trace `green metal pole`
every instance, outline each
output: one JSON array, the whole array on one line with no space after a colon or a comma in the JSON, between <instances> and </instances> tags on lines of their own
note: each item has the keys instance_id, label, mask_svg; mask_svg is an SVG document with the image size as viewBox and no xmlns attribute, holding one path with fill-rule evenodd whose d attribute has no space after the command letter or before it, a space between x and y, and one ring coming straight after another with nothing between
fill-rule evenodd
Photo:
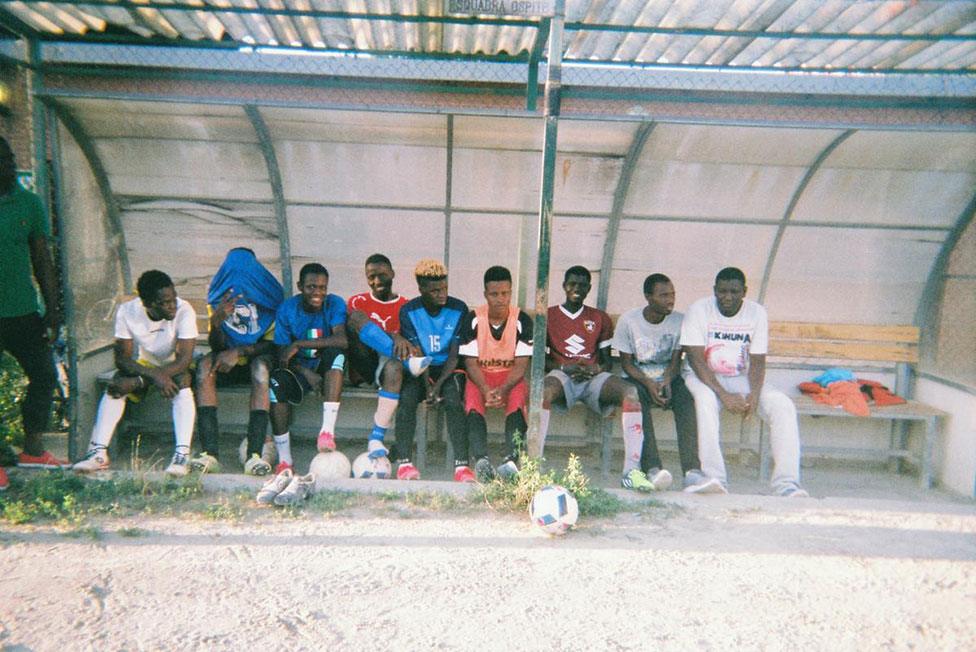
<instances>
[{"instance_id":1,"label":"green metal pole","mask_svg":"<svg viewBox=\"0 0 976 652\"><path fill-rule=\"evenodd\" d=\"M34 39L28 40L30 68L28 75L29 81L33 139L33 166L34 189L41 199L46 215L50 215L50 201L47 167L47 136L45 114L45 109L37 96L43 92L43 82L41 70L42 62L42 54L40 42Z\"/></svg>"},{"instance_id":2,"label":"green metal pole","mask_svg":"<svg viewBox=\"0 0 976 652\"><path fill-rule=\"evenodd\" d=\"M537 272L534 325L534 341L531 371L531 387L527 447L530 456L542 456L542 444L540 426L545 370L549 271L550 265L554 183L557 148L557 130L560 111L562 41L565 16L565 0L556 0L555 13L550 26L547 72L545 88L543 159L539 218Z\"/></svg>"}]
</instances>

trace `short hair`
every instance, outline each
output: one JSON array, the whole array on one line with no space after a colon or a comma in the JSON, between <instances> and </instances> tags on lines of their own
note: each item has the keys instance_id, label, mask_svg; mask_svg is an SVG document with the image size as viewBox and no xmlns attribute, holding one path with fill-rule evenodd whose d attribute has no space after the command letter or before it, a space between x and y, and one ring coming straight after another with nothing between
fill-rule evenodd
<instances>
[{"instance_id":1,"label":"short hair","mask_svg":"<svg viewBox=\"0 0 976 652\"><path fill-rule=\"evenodd\" d=\"M716 286L721 281L728 281L739 280L745 287L746 283L746 278L743 272L739 268L733 267L726 267L719 271L715 279Z\"/></svg>"},{"instance_id":2,"label":"short hair","mask_svg":"<svg viewBox=\"0 0 976 652\"><path fill-rule=\"evenodd\" d=\"M643 284L643 291L645 295L652 293L655 285L661 283L671 283L671 279L662 273L653 273L646 277Z\"/></svg>"},{"instance_id":3,"label":"short hair","mask_svg":"<svg viewBox=\"0 0 976 652\"><path fill-rule=\"evenodd\" d=\"M568 280L571 275L584 276L587 280L587 282L591 282L592 279L590 271L586 268L580 265L576 265L571 267L567 269L564 275L564 283Z\"/></svg>"},{"instance_id":4,"label":"short hair","mask_svg":"<svg viewBox=\"0 0 976 652\"><path fill-rule=\"evenodd\" d=\"M141 275L137 282L137 289L138 295L144 304L149 304L155 302L159 291L163 289L174 285L170 277L164 272L157 270L148 270Z\"/></svg>"},{"instance_id":5,"label":"short hair","mask_svg":"<svg viewBox=\"0 0 976 652\"><path fill-rule=\"evenodd\" d=\"M418 284L434 281L438 281L446 279L448 274L447 268L438 260L426 258L419 261L414 270L414 274Z\"/></svg>"},{"instance_id":6,"label":"short hair","mask_svg":"<svg viewBox=\"0 0 976 652\"><path fill-rule=\"evenodd\" d=\"M380 253L375 253L366 258L364 266L367 266L373 264L384 264L388 266L392 269L392 263L388 257Z\"/></svg>"},{"instance_id":7,"label":"short hair","mask_svg":"<svg viewBox=\"0 0 976 652\"><path fill-rule=\"evenodd\" d=\"M483 282L486 286L490 282L501 282L505 281L512 282L512 276L510 271L506 268L502 266L493 266L488 268L484 274Z\"/></svg>"},{"instance_id":8,"label":"short hair","mask_svg":"<svg viewBox=\"0 0 976 652\"><path fill-rule=\"evenodd\" d=\"M324 266L319 263L308 263L301 268L299 276L299 284L303 284L306 277L311 274L322 275L329 277L329 272Z\"/></svg>"}]
</instances>

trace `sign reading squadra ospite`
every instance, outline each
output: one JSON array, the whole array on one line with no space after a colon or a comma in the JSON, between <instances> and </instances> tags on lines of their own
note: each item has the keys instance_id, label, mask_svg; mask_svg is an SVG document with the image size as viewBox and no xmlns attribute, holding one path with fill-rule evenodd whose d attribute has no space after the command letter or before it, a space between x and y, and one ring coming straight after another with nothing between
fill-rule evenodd
<instances>
[{"instance_id":1,"label":"sign reading squadra ospite","mask_svg":"<svg viewBox=\"0 0 976 652\"><path fill-rule=\"evenodd\" d=\"M448 0L448 13L463 15L488 15L529 17L552 16L555 10L555 0Z\"/></svg>"}]
</instances>

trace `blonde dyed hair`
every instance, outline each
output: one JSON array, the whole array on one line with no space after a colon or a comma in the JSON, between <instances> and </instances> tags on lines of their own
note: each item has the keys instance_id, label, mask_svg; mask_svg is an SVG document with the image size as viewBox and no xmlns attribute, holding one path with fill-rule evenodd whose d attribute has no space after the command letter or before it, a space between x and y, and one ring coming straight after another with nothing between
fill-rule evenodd
<instances>
[{"instance_id":1,"label":"blonde dyed hair","mask_svg":"<svg viewBox=\"0 0 976 652\"><path fill-rule=\"evenodd\" d=\"M437 260L428 258L420 260L417 264L414 270L414 274L418 281L440 279L446 278L448 273L444 264Z\"/></svg>"}]
</instances>

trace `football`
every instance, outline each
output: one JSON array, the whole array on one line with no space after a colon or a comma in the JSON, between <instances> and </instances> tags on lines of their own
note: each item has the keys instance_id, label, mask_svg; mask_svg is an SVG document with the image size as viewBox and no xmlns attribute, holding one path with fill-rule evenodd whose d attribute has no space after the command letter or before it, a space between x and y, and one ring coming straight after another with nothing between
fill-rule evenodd
<instances>
[{"instance_id":1,"label":"football","mask_svg":"<svg viewBox=\"0 0 976 652\"><path fill-rule=\"evenodd\" d=\"M384 456L377 458L369 458L369 452L363 452L353 461L352 467L353 477L367 479L376 478L381 479L391 477L392 473L391 464L388 457Z\"/></svg>"},{"instance_id":2,"label":"football","mask_svg":"<svg viewBox=\"0 0 976 652\"><path fill-rule=\"evenodd\" d=\"M531 521L544 532L550 535L561 535L574 526L578 517L578 505L574 496L566 489L557 485L548 485L541 488L533 497L529 507L529 513Z\"/></svg>"},{"instance_id":3,"label":"football","mask_svg":"<svg viewBox=\"0 0 976 652\"><path fill-rule=\"evenodd\" d=\"M342 479L348 479L351 474L351 465L349 460L343 453L336 451L318 453L313 459L309 468L309 472L315 475L316 491L322 490L331 482Z\"/></svg>"}]
</instances>

